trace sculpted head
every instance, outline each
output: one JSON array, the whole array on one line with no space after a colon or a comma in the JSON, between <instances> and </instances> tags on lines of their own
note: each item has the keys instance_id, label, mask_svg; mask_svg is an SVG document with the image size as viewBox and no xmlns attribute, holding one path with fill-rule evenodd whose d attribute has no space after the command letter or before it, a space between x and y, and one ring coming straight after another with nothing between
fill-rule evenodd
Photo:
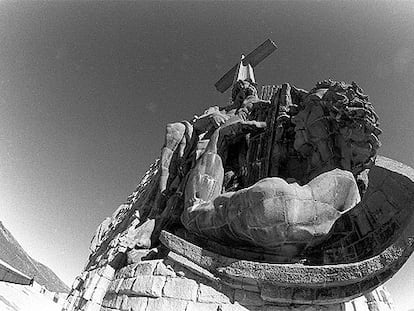
<instances>
[{"instance_id":1,"label":"sculpted head","mask_svg":"<svg viewBox=\"0 0 414 311\"><path fill-rule=\"evenodd\" d=\"M327 80L318 83L315 88L310 91L298 108L299 112L292 118L295 128L295 137L294 148L301 156L308 159L310 170L315 172L308 172L311 177L317 176L318 171L324 171L335 168L339 168L351 171L355 175L372 165L375 158L376 152L380 145L378 138L381 131L378 127L378 118L368 98L355 83L349 84Z\"/></svg>"},{"instance_id":2,"label":"sculpted head","mask_svg":"<svg viewBox=\"0 0 414 311\"><path fill-rule=\"evenodd\" d=\"M256 84L250 81L246 80L238 80L234 85L232 91L232 101L235 103L237 107L241 106L241 105L246 98L250 96L258 96L258 93L256 88Z\"/></svg>"}]
</instances>

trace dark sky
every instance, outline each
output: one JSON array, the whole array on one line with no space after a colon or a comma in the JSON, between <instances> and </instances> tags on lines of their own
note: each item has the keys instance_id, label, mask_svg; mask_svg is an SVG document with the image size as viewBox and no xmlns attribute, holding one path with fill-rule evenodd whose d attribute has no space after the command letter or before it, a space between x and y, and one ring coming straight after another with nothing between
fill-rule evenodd
<instances>
[{"instance_id":1,"label":"dark sky","mask_svg":"<svg viewBox=\"0 0 414 311\"><path fill-rule=\"evenodd\" d=\"M347 81L355 80L369 95L380 117L383 131L381 154L414 166L413 146L414 88L414 2L349 1L231 2L119 2L99 1L15 2L1 1L0 6L0 191L1 219L32 256L50 266L69 284L80 271L88 256L87 246L98 224L118 207L133 190L148 167L160 153L166 123L191 118L209 106L226 104L229 95L216 92L213 84L239 59L242 52L248 53L267 38L273 39L280 48L254 70L259 84L277 84L288 82L309 90L317 81L329 78ZM414 263L412 259L389 286L398 304L404 309L414 306L414 297L401 291L401 287L414 291Z\"/></svg>"}]
</instances>

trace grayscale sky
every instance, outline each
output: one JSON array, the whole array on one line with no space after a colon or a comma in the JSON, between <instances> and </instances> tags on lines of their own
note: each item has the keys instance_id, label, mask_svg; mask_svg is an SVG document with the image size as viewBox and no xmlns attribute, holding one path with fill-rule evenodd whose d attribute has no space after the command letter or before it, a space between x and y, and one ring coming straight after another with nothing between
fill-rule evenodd
<instances>
[{"instance_id":1,"label":"grayscale sky","mask_svg":"<svg viewBox=\"0 0 414 311\"><path fill-rule=\"evenodd\" d=\"M48 265L70 285L87 260L89 242L97 226L119 206L133 190L150 164L160 154L165 123L191 118L211 105L223 105L230 95L216 92L213 84L239 59L241 52L248 52L268 38L273 39L280 48L255 69L256 78L260 84L277 84L288 82L309 90L317 81L329 78L347 81L356 80L369 96L380 117L383 131L381 154L414 166L414 104L414 2L349 1L221 2L134 2L86 1L11 2L0 1L0 219L33 257ZM414 307L414 257L387 285L401 311Z\"/></svg>"}]
</instances>

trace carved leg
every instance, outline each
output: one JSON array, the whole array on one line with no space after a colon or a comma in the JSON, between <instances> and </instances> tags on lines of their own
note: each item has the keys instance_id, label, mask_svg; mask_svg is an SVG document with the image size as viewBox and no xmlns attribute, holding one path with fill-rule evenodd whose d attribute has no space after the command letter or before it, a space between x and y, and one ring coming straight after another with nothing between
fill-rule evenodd
<instances>
[{"instance_id":1,"label":"carved leg","mask_svg":"<svg viewBox=\"0 0 414 311\"><path fill-rule=\"evenodd\" d=\"M161 157L161 165L160 167L161 173L159 185L159 191L162 192L166 189L168 180L170 173L171 162L174 153L177 148L180 144L184 136L186 127L183 123L171 123L167 125L166 130L164 147L162 148Z\"/></svg>"}]
</instances>

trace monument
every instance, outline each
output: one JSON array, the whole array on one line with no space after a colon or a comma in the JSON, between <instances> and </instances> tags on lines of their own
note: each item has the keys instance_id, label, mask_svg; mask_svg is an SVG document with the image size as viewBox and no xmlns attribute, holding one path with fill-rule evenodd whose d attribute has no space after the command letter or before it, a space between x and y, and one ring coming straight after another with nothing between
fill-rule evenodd
<instances>
[{"instance_id":1,"label":"monument","mask_svg":"<svg viewBox=\"0 0 414 311\"><path fill-rule=\"evenodd\" d=\"M211 107L192 120L168 124L160 158L153 163L137 188L119 208L98 227L90 245L91 254L83 272L76 278L63 311L156 310L192 311L198 310L394 310L389 295L382 285L397 272L414 250L414 237L410 236L408 228L414 225L414 169L378 155L380 130L378 118L368 97L357 84L328 80L319 82L309 92L289 84L263 86L259 93L253 69L277 48L270 39L245 57L216 83L216 89L223 93L232 86L231 101L228 105Z\"/></svg>"}]
</instances>

